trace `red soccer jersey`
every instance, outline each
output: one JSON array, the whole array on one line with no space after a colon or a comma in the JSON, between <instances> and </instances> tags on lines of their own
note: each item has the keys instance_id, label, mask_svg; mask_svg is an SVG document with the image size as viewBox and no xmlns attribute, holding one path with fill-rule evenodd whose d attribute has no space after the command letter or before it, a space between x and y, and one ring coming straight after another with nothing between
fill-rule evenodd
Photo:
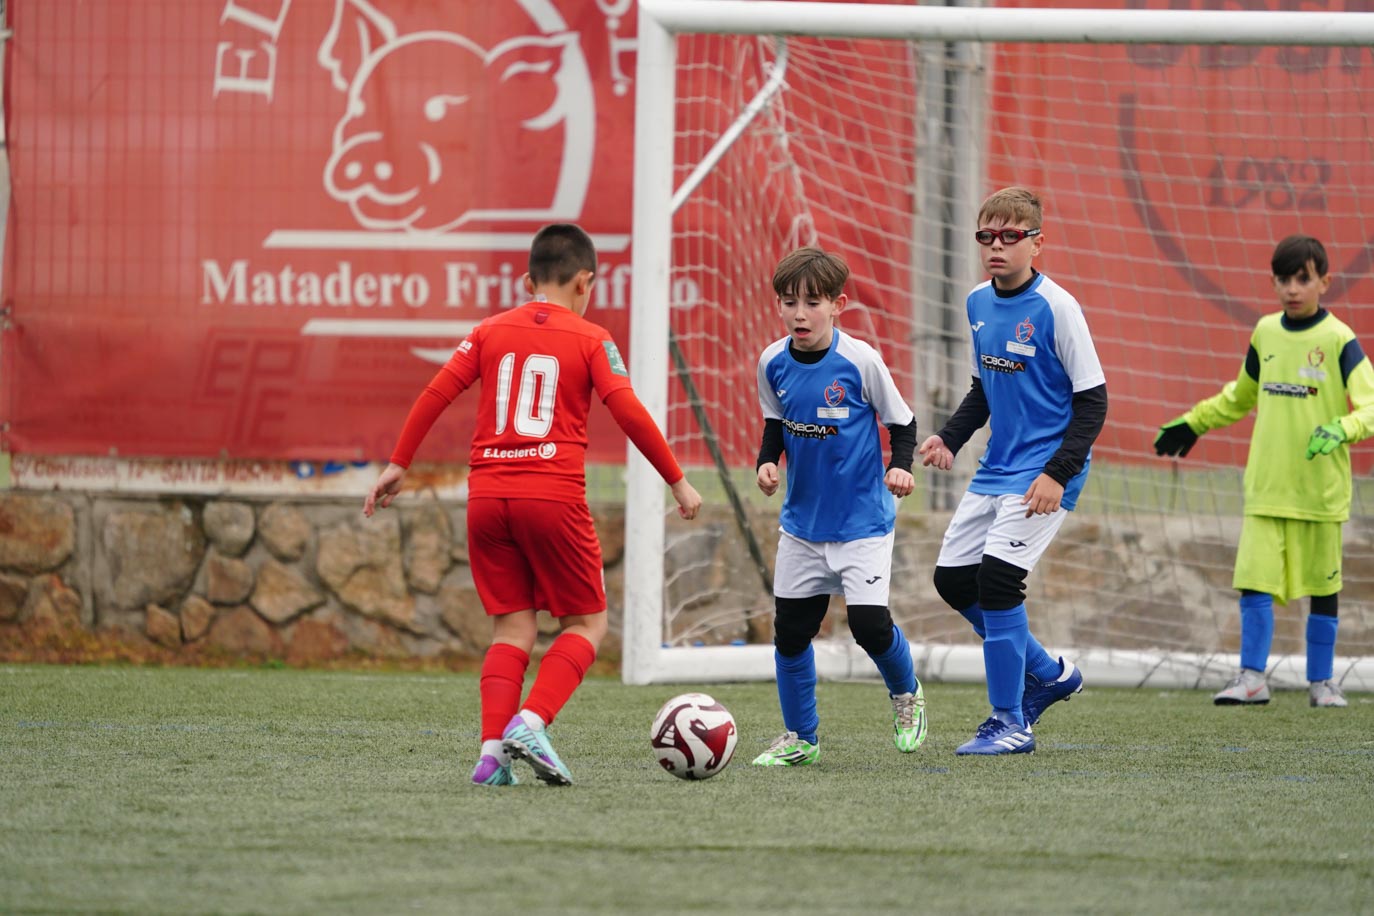
<instances>
[{"instance_id":1,"label":"red soccer jersey","mask_svg":"<svg viewBox=\"0 0 1374 916\"><path fill-rule=\"evenodd\" d=\"M590 396L594 389L602 401L614 392L631 387L627 369L609 332L562 306L537 300L482 321L459 346L445 368L454 375L462 391L481 378L481 391L470 457L469 496L538 498L560 501L580 501L586 498L585 457Z\"/></svg>"}]
</instances>

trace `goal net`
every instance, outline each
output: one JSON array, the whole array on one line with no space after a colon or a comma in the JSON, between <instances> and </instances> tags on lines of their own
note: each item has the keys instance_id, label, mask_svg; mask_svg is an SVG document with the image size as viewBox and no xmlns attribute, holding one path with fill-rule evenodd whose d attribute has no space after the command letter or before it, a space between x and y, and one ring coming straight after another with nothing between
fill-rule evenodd
<instances>
[{"instance_id":1,"label":"goal net","mask_svg":"<svg viewBox=\"0 0 1374 916\"><path fill-rule=\"evenodd\" d=\"M1051 650L1077 660L1098 684L1217 686L1238 666L1239 614L1231 582L1251 421L1207 434L1185 460L1156 458L1150 446L1157 427L1236 377L1256 318L1277 308L1267 264L1276 240L1299 231L1325 240L1335 281L1324 302L1371 346L1374 236L1374 127L1364 102L1374 90L1374 14L1151 10L1034 9L640 0L631 376L711 507L690 524L665 507L662 481L631 451L628 492L623 677L633 683L771 678L772 570L781 493L765 500L753 482L762 425L754 375L760 350L783 334L769 281L779 257L802 244L840 253L852 272L841 328L879 348L917 416L921 440L946 420L969 388L969 334L963 298L983 278L972 233L980 200L999 186L1026 184L1043 195L1046 244L1038 265L1082 302L1108 379L1110 410L1082 500L1027 583L1031 628ZM969 626L936 595L931 579L944 528L982 453L982 435L963 449L952 472L916 469L918 490L900 504L890 602L925 678L982 679L982 651ZM1374 689L1374 491L1367 476L1374 448L1355 446L1356 489L1345 547L1336 678L1357 689ZM819 673L831 679L877 675L844 626L843 599L834 598L817 651ZM1277 684L1304 683L1306 600L1277 607L1271 678Z\"/></svg>"}]
</instances>

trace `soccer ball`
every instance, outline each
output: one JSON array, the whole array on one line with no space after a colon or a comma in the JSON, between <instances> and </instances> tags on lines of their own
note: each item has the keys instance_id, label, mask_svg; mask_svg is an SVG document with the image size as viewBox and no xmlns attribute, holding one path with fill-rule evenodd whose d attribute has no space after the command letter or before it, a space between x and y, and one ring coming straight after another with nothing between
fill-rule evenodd
<instances>
[{"instance_id":1,"label":"soccer ball","mask_svg":"<svg viewBox=\"0 0 1374 916\"><path fill-rule=\"evenodd\" d=\"M651 745L659 764L672 775L687 780L707 779L722 771L731 759L737 742L737 728L732 714L711 696L703 693L687 693L672 698L663 705L654 720L651 735Z\"/></svg>"}]
</instances>

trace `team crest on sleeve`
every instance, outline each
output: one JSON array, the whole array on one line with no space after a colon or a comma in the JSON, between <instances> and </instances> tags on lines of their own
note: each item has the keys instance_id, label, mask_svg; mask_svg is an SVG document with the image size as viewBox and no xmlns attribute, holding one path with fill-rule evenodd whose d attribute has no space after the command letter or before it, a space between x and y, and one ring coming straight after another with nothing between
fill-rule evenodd
<instances>
[{"instance_id":1,"label":"team crest on sleeve","mask_svg":"<svg viewBox=\"0 0 1374 916\"><path fill-rule=\"evenodd\" d=\"M839 379L835 379L824 389L824 398L827 406L817 408L817 417L823 419L832 419L847 418L849 414L849 408L842 405L846 397L846 389Z\"/></svg>"},{"instance_id":2,"label":"team crest on sleeve","mask_svg":"<svg viewBox=\"0 0 1374 916\"><path fill-rule=\"evenodd\" d=\"M628 377L628 371L615 343L609 340L602 341L611 370L616 375Z\"/></svg>"},{"instance_id":3,"label":"team crest on sleeve","mask_svg":"<svg viewBox=\"0 0 1374 916\"><path fill-rule=\"evenodd\" d=\"M1037 348L1029 343L1035 331L1035 327L1028 316L1017 324L1014 331L1015 341L1006 341L1006 351L1024 356L1034 356Z\"/></svg>"}]
</instances>

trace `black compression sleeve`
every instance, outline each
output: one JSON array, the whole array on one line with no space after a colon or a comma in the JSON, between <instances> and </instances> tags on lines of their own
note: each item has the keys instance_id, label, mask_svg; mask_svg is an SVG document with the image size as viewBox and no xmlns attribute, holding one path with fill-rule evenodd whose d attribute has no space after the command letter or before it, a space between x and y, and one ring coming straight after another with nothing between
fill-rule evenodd
<instances>
[{"instance_id":1,"label":"black compression sleeve","mask_svg":"<svg viewBox=\"0 0 1374 916\"><path fill-rule=\"evenodd\" d=\"M896 468L911 472L917 437L917 422L914 416L912 421L908 424L903 426L892 424L888 425L891 459L887 469Z\"/></svg>"},{"instance_id":2,"label":"black compression sleeve","mask_svg":"<svg viewBox=\"0 0 1374 916\"><path fill-rule=\"evenodd\" d=\"M778 463L784 451L783 427L780 419L766 419L759 452L756 464L756 470L766 463Z\"/></svg>"},{"instance_id":3,"label":"black compression sleeve","mask_svg":"<svg viewBox=\"0 0 1374 916\"><path fill-rule=\"evenodd\" d=\"M1047 463L1043 472L1062 485L1066 485L1082 468L1087 459L1089 451L1104 426L1108 404L1106 386L1103 384L1074 394L1072 401L1072 417L1060 447Z\"/></svg>"},{"instance_id":4,"label":"black compression sleeve","mask_svg":"<svg viewBox=\"0 0 1374 916\"><path fill-rule=\"evenodd\" d=\"M989 419L990 412L980 379L974 376L970 388L957 409L937 434L951 452L957 454L962 447Z\"/></svg>"}]
</instances>

